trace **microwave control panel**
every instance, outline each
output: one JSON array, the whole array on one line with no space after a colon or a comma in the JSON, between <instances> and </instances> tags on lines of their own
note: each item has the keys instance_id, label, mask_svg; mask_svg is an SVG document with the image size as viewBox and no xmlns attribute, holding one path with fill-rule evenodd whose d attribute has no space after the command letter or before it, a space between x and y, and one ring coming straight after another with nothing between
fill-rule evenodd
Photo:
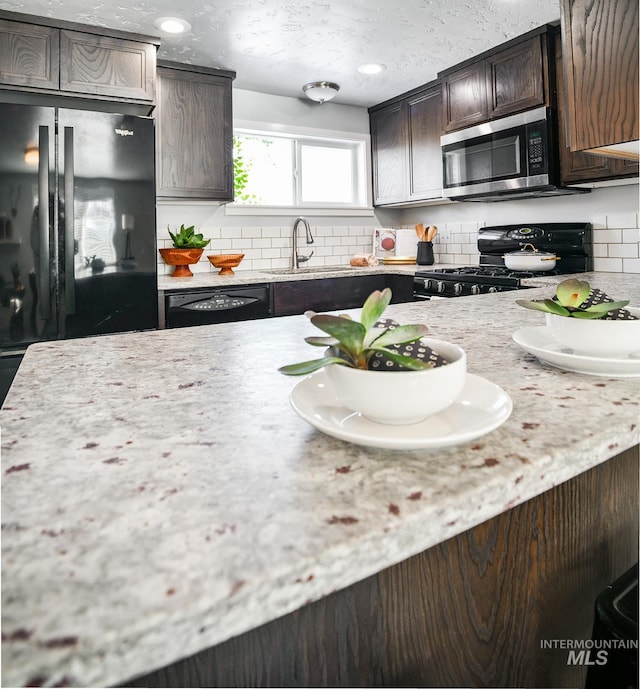
<instances>
[{"instance_id":1,"label":"microwave control panel","mask_svg":"<svg viewBox=\"0 0 640 689\"><path fill-rule=\"evenodd\" d=\"M545 174L548 172L547 163L547 153L546 149L547 143L547 123L543 121L527 124L527 154L528 172L529 176Z\"/></svg>"}]
</instances>

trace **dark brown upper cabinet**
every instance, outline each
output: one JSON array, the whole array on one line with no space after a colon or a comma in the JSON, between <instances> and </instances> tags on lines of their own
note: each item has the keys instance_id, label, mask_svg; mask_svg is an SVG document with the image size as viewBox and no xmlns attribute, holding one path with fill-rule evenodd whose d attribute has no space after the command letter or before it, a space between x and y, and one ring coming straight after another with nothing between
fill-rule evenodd
<instances>
[{"instance_id":1,"label":"dark brown upper cabinet","mask_svg":"<svg viewBox=\"0 0 640 689\"><path fill-rule=\"evenodd\" d=\"M559 32L555 42L555 59L557 82L557 101L559 125L558 130L558 135L561 181L562 184L575 184L597 182L638 176L640 169L637 161L630 161L579 151L571 151L567 134L569 110L568 105L568 99L564 77L562 46L562 41Z\"/></svg>"},{"instance_id":2,"label":"dark brown upper cabinet","mask_svg":"<svg viewBox=\"0 0 640 689\"><path fill-rule=\"evenodd\" d=\"M439 81L432 83L369 109L372 153L374 205L390 205L442 198L442 166L440 142L442 131L442 93Z\"/></svg>"},{"instance_id":3,"label":"dark brown upper cabinet","mask_svg":"<svg viewBox=\"0 0 640 689\"><path fill-rule=\"evenodd\" d=\"M0 11L0 89L18 91L28 94L41 94L117 102L138 105L140 114L150 113L155 101L156 52L159 41L154 38L105 29L99 29L70 22L54 21L47 18Z\"/></svg>"},{"instance_id":4,"label":"dark brown upper cabinet","mask_svg":"<svg viewBox=\"0 0 640 689\"><path fill-rule=\"evenodd\" d=\"M158 65L158 104L155 112L157 141L157 196L163 198L193 198L225 202L232 201L234 192L233 165L232 79L236 77L234 72L161 61Z\"/></svg>"},{"instance_id":5,"label":"dark brown upper cabinet","mask_svg":"<svg viewBox=\"0 0 640 689\"><path fill-rule=\"evenodd\" d=\"M564 72L567 93L569 146L572 151L591 150L637 140L639 136L638 106L639 100L638 0L561 0Z\"/></svg>"},{"instance_id":6,"label":"dark brown upper cabinet","mask_svg":"<svg viewBox=\"0 0 640 689\"><path fill-rule=\"evenodd\" d=\"M60 90L82 94L91 94L153 102L155 93L156 46L141 42L109 37L99 36L82 32L62 30L60 34Z\"/></svg>"},{"instance_id":7,"label":"dark brown upper cabinet","mask_svg":"<svg viewBox=\"0 0 640 689\"><path fill-rule=\"evenodd\" d=\"M448 132L550 103L553 85L550 80L548 52L549 48L548 27L544 26L444 71L438 75L442 82L444 130Z\"/></svg>"},{"instance_id":8,"label":"dark brown upper cabinet","mask_svg":"<svg viewBox=\"0 0 640 689\"><path fill-rule=\"evenodd\" d=\"M55 28L0 19L0 83L5 85L49 89L59 89L59 31Z\"/></svg>"},{"instance_id":9,"label":"dark brown upper cabinet","mask_svg":"<svg viewBox=\"0 0 640 689\"><path fill-rule=\"evenodd\" d=\"M442 197L442 155L440 141L442 130L442 92L439 82L407 99L408 139L408 201L436 199Z\"/></svg>"},{"instance_id":10,"label":"dark brown upper cabinet","mask_svg":"<svg viewBox=\"0 0 640 689\"><path fill-rule=\"evenodd\" d=\"M406 103L401 100L384 106L379 109L370 111L370 126L372 154L373 189L374 205L382 205L396 203L406 200L407 176L407 114Z\"/></svg>"}]
</instances>

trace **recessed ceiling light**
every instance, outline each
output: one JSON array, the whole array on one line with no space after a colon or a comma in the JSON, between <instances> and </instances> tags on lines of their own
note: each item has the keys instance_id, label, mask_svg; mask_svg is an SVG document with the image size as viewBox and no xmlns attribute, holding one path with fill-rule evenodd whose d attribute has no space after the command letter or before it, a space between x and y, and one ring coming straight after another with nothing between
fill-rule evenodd
<instances>
[{"instance_id":1,"label":"recessed ceiling light","mask_svg":"<svg viewBox=\"0 0 640 689\"><path fill-rule=\"evenodd\" d=\"M191 29L191 25L186 21L182 19L174 17L161 17L154 21L154 25L160 30L167 33L178 34L186 32Z\"/></svg>"},{"instance_id":2,"label":"recessed ceiling light","mask_svg":"<svg viewBox=\"0 0 640 689\"><path fill-rule=\"evenodd\" d=\"M386 65L379 63L368 63L362 65L358 67L358 71L363 74L376 74L381 72L386 69Z\"/></svg>"}]
</instances>

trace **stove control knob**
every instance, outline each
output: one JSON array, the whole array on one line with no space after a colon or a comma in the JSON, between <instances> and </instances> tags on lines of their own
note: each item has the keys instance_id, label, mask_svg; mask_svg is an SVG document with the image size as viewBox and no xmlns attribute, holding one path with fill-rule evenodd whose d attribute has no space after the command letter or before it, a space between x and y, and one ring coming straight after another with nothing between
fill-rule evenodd
<instances>
[{"instance_id":1,"label":"stove control knob","mask_svg":"<svg viewBox=\"0 0 640 689\"><path fill-rule=\"evenodd\" d=\"M424 288L427 290L432 289L433 285L432 284L432 280L430 279L425 279L424 282Z\"/></svg>"},{"instance_id":2,"label":"stove control knob","mask_svg":"<svg viewBox=\"0 0 640 689\"><path fill-rule=\"evenodd\" d=\"M460 283L455 283L453 287L454 294L457 296L462 295L463 291L463 285Z\"/></svg>"},{"instance_id":3,"label":"stove control knob","mask_svg":"<svg viewBox=\"0 0 640 689\"><path fill-rule=\"evenodd\" d=\"M436 283L436 289L438 293L444 293L445 291L445 283L444 281L438 280Z\"/></svg>"},{"instance_id":4,"label":"stove control knob","mask_svg":"<svg viewBox=\"0 0 640 689\"><path fill-rule=\"evenodd\" d=\"M471 293L474 295L480 294L480 286L477 284L473 284L470 289L471 289Z\"/></svg>"},{"instance_id":5,"label":"stove control knob","mask_svg":"<svg viewBox=\"0 0 640 689\"><path fill-rule=\"evenodd\" d=\"M490 286L488 290L489 293L495 293L499 291L497 287L495 286Z\"/></svg>"}]
</instances>

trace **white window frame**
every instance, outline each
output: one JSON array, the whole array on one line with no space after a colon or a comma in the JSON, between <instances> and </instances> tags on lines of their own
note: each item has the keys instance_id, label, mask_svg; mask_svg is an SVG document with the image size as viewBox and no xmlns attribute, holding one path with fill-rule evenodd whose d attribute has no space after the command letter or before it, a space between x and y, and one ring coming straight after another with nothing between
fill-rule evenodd
<instances>
[{"instance_id":1,"label":"white window frame","mask_svg":"<svg viewBox=\"0 0 640 689\"><path fill-rule=\"evenodd\" d=\"M294 173L295 195L298 200L301 196L301 181L296 173L299 166L300 144L324 146L329 145L347 148L354 150L354 173L353 177L354 191L358 191L363 203L300 203L290 206L258 205L227 203L225 207L225 215L288 215L304 211L308 215L355 216L373 216L374 212L372 205L370 136L366 134L272 124L268 124L237 120L234 123L234 133L264 136L276 136L295 139L297 143L294 147Z\"/></svg>"}]
</instances>

